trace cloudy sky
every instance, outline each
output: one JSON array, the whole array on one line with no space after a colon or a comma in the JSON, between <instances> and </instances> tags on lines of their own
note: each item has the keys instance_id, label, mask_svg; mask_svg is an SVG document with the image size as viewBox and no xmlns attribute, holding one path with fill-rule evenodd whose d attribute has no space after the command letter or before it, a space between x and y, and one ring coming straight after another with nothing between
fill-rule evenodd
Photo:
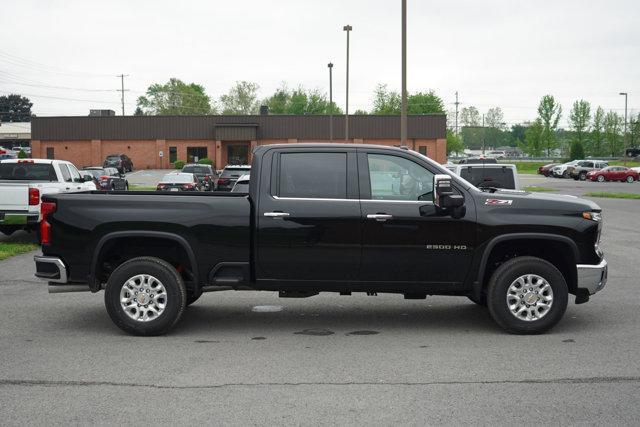
<instances>
[{"instance_id":1,"label":"cloudy sky","mask_svg":"<svg viewBox=\"0 0 640 427\"><path fill-rule=\"evenodd\" d=\"M153 82L163 82L172 77L202 84L213 98L217 98L239 79L259 83L261 96L269 95L283 82L328 91L328 61L334 62L334 100L344 108L345 90L345 24L352 24L350 71L350 110L371 108L372 92L379 82L398 90L400 83L400 0L339 0L131 1L21 0L2 3L0 19L0 94L20 92L32 100L37 115L87 115L90 108L109 108L120 112L119 73L127 74L125 101L127 115L135 110L135 100ZM581 98L608 109L624 113L624 101L618 92L629 92L629 108L640 113L640 3L636 0L583 1L575 0L450 0L446 1L408 0L408 91L434 89L451 109L458 90L462 106L475 105L482 112L495 105L503 109L507 124L533 119L540 96L549 93L555 95L565 108L564 123L572 102Z\"/></svg>"}]
</instances>

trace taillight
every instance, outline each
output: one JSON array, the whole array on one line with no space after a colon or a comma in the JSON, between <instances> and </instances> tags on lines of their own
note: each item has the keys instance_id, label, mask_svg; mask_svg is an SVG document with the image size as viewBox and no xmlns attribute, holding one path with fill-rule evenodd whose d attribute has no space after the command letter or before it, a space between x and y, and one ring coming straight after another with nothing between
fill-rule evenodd
<instances>
[{"instance_id":1,"label":"taillight","mask_svg":"<svg viewBox=\"0 0 640 427\"><path fill-rule=\"evenodd\" d=\"M34 163L34 161L32 160L18 160L17 164L18 163Z\"/></svg>"},{"instance_id":2,"label":"taillight","mask_svg":"<svg viewBox=\"0 0 640 427\"><path fill-rule=\"evenodd\" d=\"M107 181L109 180L109 176L100 176L99 179L101 181Z\"/></svg>"},{"instance_id":3,"label":"taillight","mask_svg":"<svg viewBox=\"0 0 640 427\"><path fill-rule=\"evenodd\" d=\"M204 181L209 182L210 180L210 178L207 174L204 178Z\"/></svg>"},{"instance_id":4,"label":"taillight","mask_svg":"<svg viewBox=\"0 0 640 427\"><path fill-rule=\"evenodd\" d=\"M193 189L194 187L194 185L192 184L185 184L181 187L186 190L189 189Z\"/></svg>"},{"instance_id":5,"label":"taillight","mask_svg":"<svg viewBox=\"0 0 640 427\"><path fill-rule=\"evenodd\" d=\"M229 183L229 178L219 178L217 182L220 186L220 184L224 185Z\"/></svg>"},{"instance_id":6,"label":"taillight","mask_svg":"<svg viewBox=\"0 0 640 427\"><path fill-rule=\"evenodd\" d=\"M158 184L157 186L157 190L161 190L165 188L167 186L164 184Z\"/></svg>"},{"instance_id":7,"label":"taillight","mask_svg":"<svg viewBox=\"0 0 640 427\"><path fill-rule=\"evenodd\" d=\"M50 232L51 226L47 220L49 215L56 211L56 203L52 202L41 202L41 211L42 219L40 223L40 243L44 245L50 243L51 236Z\"/></svg>"},{"instance_id":8,"label":"taillight","mask_svg":"<svg viewBox=\"0 0 640 427\"><path fill-rule=\"evenodd\" d=\"M40 202L40 193L39 189L35 188L29 188L29 205L34 206L34 205L38 205Z\"/></svg>"}]
</instances>

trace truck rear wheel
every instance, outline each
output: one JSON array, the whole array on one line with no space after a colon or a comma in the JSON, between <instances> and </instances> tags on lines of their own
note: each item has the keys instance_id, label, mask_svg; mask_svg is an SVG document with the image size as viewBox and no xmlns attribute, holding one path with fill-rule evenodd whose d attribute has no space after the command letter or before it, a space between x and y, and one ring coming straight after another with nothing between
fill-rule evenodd
<instances>
[{"instance_id":1,"label":"truck rear wheel","mask_svg":"<svg viewBox=\"0 0 640 427\"><path fill-rule=\"evenodd\" d=\"M487 293L488 308L493 318L499 325L510 333L521 334L537 334L545 332L558 323L565 313L568 301L568 288L562 273L550 263L539 258L528 256L524 256L511 259L500 266L493 274L489 282Z\"/></svg>"},{"instance_id":2,"label":"truck rear wheel","mask_svg":"<svg viewBox=\"0 0 640 427\"><path fill-rule=\"evenodd\" d=\"M134 335L150 336L164 334L176 324L183 314L187 299L185 286L182 279L173 266L161 259L153 257L138 257L127 261L115 269L109 278L105 292L105 303L107 311L113 322L124 331Z\"/></svg>"}]
</instances>

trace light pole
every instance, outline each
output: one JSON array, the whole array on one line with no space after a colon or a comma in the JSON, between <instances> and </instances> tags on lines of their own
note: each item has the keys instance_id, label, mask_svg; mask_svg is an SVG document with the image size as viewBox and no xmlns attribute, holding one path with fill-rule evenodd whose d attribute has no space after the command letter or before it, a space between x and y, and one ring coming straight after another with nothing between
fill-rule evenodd
<instances>
[{"instance_id":1,"label":"light pole","mask_svg":"<svg viewBox=\"0 0 640 427\"><path fill-rule=\"evenodd\" d=\"M349 121L348 117L349 95L349 39L350 31L352 31L352 26L347 25L342 28L347 33L346 56L346 96L345 119L345 140L349 140Z\"/></svg>"},{"instance_id":2,"label":"light pole","mask_svg":"<svg viewBox=\"0 0 640 427\"><path fill-rule=\"evenodd\" d=\"M401 26L402 35L401 36L401 50L402 62L401 66L402 70L401 83L401 102L400 131L400 146L407 146L407 107L406 68L406 52L407 42L406 38L407 24L406 20L407 16L407 5L406 0L401 0L401 7L402 11L401 16L402 21Z\"/></svg>"},{"instance_id":3,"label":"light pole","mask_svg":"<svg viewBox=\"0 0 640 427\"><path fill-rule=\"evenodd\" d=\"M627 145L627 108L628 94L625 92L621 92L618 94L625 97L625 107L624 128L623 138L624 150L624 165L626 166L627 155L626 151Z\"/></svg>"},{"instance_id":4,"label":"light pole","mask_svg":"<svg viewBox=\"0 0 640 427\"><path fill-rule=\"evenodd\" d=\"M332 87L332 71L333 65L331 62L327 65L329 69L329 102L330 100L329 107L329 138L330 142L333 142L333 114Z\"/></svg>"}]
</instances>

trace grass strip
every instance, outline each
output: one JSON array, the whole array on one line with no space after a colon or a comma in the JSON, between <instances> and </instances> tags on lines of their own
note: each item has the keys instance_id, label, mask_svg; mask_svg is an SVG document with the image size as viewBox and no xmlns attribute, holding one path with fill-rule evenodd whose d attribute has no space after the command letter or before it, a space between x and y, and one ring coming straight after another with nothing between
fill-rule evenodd
<instances>
[{"instance_id":1,"label":"grass strip","mask_svg":"<svg viewBox=\"0 0 640 427\"><path fill-rule=\"evenodd\" d=\"M640 200L640 194L631 193L617 192L590 192L584 194L584 196L591 197L609 198L626 199Z\"/></svg>"},{"instance_id":2,"label":"grass strip","mask_svg":"<svg viewBox=\"0 0 640 427\"><path fill-rule=\"evenodd\" d=\"M38 245L29 243L0 242L0 260L4 260L13 256L32 251L38 248Z\"/></svg>"},{"instance_id":3,"label":"grass strip","mask_svg":"<svg viewBox=\"0 0 640 427\"><path fill-rule=\"evenodd\" d=\"M557 191L556 189L547 187L537 186L527 186L523 188L524 191L533 192L552 192Z\"/></svg>"}]
</instances>

